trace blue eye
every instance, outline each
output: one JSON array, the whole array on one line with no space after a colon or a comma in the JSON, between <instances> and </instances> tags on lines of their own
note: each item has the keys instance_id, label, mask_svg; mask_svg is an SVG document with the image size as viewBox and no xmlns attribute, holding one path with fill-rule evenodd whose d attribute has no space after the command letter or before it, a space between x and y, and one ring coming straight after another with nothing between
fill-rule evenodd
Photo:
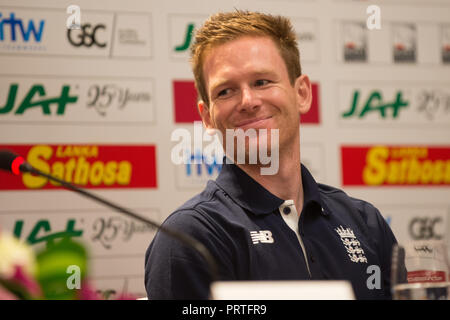
<instances>
[{"instance_id":1,"label":"blue eye","mask_svg":"<svg viewBox=\"0 0 450 320\"><path fill-rule=\"evenodd\" d=\"M217 95L218 97L219 95L219 97L227 94L228 93L228 89L223 89L225 90L221 90Z\"/></svg>"},{"instance_id":2,"label":"blue eye","mask_svg":"<svg viewBox=\"0 0 450 320\"><path fill-rule=\"evenodd\" d=\"M269 80L264 80L263 79L255 81L255 85L258 86L263 86L269 83Z\"/></svg>"},{"instance_id":3,"label":"blue eye","mask_svg":"<svg viewBox=\"0 0 450 320\"><path fill-rule=\"evenodd\" d=\"M218 92L217 97L218 98L224 97L230 95L232 91L231 89L227 88L228 89L224 89Z\"/></svg>"}]
</instances>

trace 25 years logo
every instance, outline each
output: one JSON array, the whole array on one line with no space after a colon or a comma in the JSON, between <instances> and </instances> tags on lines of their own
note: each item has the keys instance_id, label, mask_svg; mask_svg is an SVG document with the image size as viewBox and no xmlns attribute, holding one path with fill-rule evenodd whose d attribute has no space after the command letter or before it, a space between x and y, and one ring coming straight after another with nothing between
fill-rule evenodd
<instances>
[{"instance_id":1,"label":"25 years logo","mask_svg":"<svg viewBox=\"0 0 450 320\"><path fill-rule=\"evenodd\" d=\"M130 219L125 219L121 217L112 216L107 218L103 217L96 219L92 226L93 230L92 241L97 242L97 241L106 249L111 249L114 242L117 241L129 242L133 236L137 234L150 233L155 233L155 228L149 225L142 223L138 223Z\"/></svg>"}]
</instances>

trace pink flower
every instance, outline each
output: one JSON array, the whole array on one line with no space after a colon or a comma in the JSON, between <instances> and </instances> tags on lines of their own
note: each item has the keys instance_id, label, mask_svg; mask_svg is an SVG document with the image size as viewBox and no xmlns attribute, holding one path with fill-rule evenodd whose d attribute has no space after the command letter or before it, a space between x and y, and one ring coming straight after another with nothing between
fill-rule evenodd
<instances>
[{"instance_id":1,"label":"pink flower","mask_svg":"<svg viewBox=\"0 0 450 320\"><path fill-rule=\"evenodd\" d=\"M134 295L129 293L122 293L118 298L117 300L137 300L137 296Z\"/></svg>"},{"instance_id":2,"label":"pink flower","mask_svg":"<svg viewBox=\"0 0 450 320\"><path fill-rule=\"evenodd\" d=\"M81 300L103 300L101 296L97 293L93 286L86 280L85 280L81 283L81 287L78 293L78 299Z\"/></svg>"},{"instance_id":3,"label":"pink flower","mask_svg":"<svg viewBox=\"0 0 450 320\"><path fill-rule=\"evenodd\" d=\"M4 288L0 285L0 300L18 300L18 298L13 294Z\"/></svg>"},{"instance_id":4,"label":"pink flower","mask_svg":"<svg viewBox=\"0 0 450 320\"><path fill-rule=\"evenodd\" d=\"M31 278L24 272L23 267L23 266L16 265L14 269L14 273L11 279L10 280L15 282L21 286L33 297L37 297L41 295L41 290L39 285L35 280Z\"/></svg>"}]
</instances>

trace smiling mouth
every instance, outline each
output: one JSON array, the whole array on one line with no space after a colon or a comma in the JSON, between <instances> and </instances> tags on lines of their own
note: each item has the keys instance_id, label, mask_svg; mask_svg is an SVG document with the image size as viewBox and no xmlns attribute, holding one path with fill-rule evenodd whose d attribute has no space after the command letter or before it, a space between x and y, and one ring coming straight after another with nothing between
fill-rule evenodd
<instances>
[{"instance_id":1,"label":"smiling mouth","mask_svg":"<svg viewBox=\"0 0 450 320\"><path fill-rule=\"evenodd\" d=\"M267 116L269 117L262 117L246 120L241 122L236 125L236 129L246 129L250 128L257 127L261 126L265 121L273 117L271 116Z\"/></svg>"}]
</instances>

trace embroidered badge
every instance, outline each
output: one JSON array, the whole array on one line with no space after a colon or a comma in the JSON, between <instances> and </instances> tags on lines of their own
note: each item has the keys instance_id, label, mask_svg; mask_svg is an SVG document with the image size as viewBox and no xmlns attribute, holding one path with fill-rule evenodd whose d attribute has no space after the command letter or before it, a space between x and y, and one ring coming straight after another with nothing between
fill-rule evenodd
<instances>
[{"instance_id":1,"label":"embroidered badge","mask_svg":"<svg viewBox=\"0 0 450 320\"><path fill-rule=\"evenodd\" d=\"M250 233L252 240L253 244L264 243L274 243L274 238L273 240L272 232L268 230L263 230L261 231L250 231Z\"/></svg>"},{"instance_id":2,"label":"embroidered badge","mask_svg":"<svg viewBox=\"0 0 450 320\"><path fill-rule=\"evenodd\" d=\"M341 225L334 230L338 233L345 248L351 261L355 263L361 262L362 263L367 263L367 259L364 254L364 250L361 248L360 243L357 239L352 229L348 228L344 229Z\"/></svg>"}]
</instances>

